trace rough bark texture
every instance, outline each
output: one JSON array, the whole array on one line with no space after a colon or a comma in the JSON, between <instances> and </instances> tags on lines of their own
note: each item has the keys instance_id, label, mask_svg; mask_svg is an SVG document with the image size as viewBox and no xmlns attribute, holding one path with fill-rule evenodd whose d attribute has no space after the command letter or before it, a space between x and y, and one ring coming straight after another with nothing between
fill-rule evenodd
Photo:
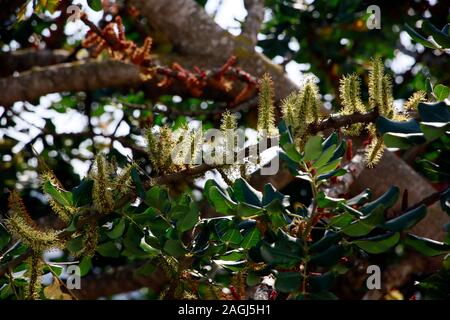
<instances>
[{"instance_id":1,"label":"rough bark texture","mask_svg":"<svg viewBox=\"0 0 450 320\"><path fill-rule=\"evenodd\" d=\"M16 71L20 72L26 70L36 67L41 67L65 62L68 56L69 56L69 52L64 50L35 50L25 49L27 50L22 50L10 52L0 52L0 65L2 66L0 70L0 76L4 77L9 75Z\"/></svg>"},{"instance_id":2,"label":"rough bark texture","mask_svg":"<svg viewBox=\"0 0 450 320\"><path fill-rule=\"evenodd\" d=\"M264 15L264 0L244 0L244 4L246 9L248 13L246 18L242 27L242 35L246 36L251 42L253 46L257 44L257 36L260 30L261 25L263 21Z\"/></svg>"},{"instance_id":3,"label":"rough bark texture","mask_svg":"<svg viewBox=\"0 0 450 320\"><path fill-rule=\"evenodd\" d=\"M0 92L7 93L7 95L0 95L0 105L8 106L13 104L14 102L23 100L34 101L46 94L55 92L76 91L87 91L107 87L131 86L140 83L139 71L136 66L116 61L99 62L91 61L85 63L81 62L67 63L52 66L43 68L39 67L27 72L22 73L16 77L0 78Z\"/></svg>"},{"instance_id":4,"label":"rough bark texture","mask_svg":"<svg viewBox=\"0 0 450 320\"><path fill-rule=\"evenodd\" d=\"M199 66L222 65L231 55L235 55L238 59L240 67L257 77L267 72L271 74L274 81L277 98L283 98L298 87L285 75L281 67L275 65L265 56L255 51L251 40L246 35L235 37L218 26L213 20L198 4L191 0L173 0L169 1L153 0L131 0L130 3L136 6L151 25L157 30L165 32L177 51L184 56L195 56Z\"/></svg>"}]
</instances>

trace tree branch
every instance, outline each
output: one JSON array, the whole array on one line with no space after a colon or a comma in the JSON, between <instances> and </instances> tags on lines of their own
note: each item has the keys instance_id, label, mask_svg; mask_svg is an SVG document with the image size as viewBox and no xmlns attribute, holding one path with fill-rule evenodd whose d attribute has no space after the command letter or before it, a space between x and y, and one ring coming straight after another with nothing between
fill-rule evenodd
<instances>
[{"instance_id":1,"label":"tree branch","mask_svg":"<svg viewBox=\"0 0 450 320\"><path fill-rule=\"evenodd\" d=\"M214 65L221 65L227 57L235 55L243 69L258 77L262 76L265 72L269 72L273 77L277 99L283 98L293 91L299 88L285 75L282 68L274 64L264 55L256 52L253 44L245 37L235 37L219 27L209 15L194 0L130 0L130 4L135 6L139 11L156 30L166 33L177 51L185 58L193 57L203 65L209 66Z\"/></svg>"},{"instance_id":2,"label":"tree branch","mask_svg":"<svg viewBox=\"0 0 450 320\"><path fill-rule=\"evenodd\" d=\"M264 0L244 0L244 4L246 9L248 13L244 23L242 27L242 35L246 36L250 40L252 45L255 46L257 42L257 36L264 18Z\"/></svg>"}]
</instances>

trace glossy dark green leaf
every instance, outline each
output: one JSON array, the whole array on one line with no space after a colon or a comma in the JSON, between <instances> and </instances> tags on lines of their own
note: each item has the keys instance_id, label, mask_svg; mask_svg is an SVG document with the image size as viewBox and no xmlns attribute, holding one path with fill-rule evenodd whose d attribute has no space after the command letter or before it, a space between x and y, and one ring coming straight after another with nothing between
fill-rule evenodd
<instances>
[{"instance_id":1,"label":"glossy dark green leaf","mask_svg":"<svg viewBox=\"0 0 450 320\"><path fill-rule=\"evenodd\" d=\"M422 102L418 104L418 110L420 117L421 121L426 122L441 122L443 123L450 122L450 105L443 101L435 103Z\"/></svg>"},{"instance_id":2,"label":"glossy dark green leaf","mask_svg":"<svg viewBox=\"0 0 450 320\"><path fill-rule=\"evenodd\" d=\"M422 30L426 33L432 36L433 38L441 47L446 48L450 48L450 38L449 36L438 29L426 19L425 19L422 24Z\"/></svg>"},{"instance_id":3,"label":"glossy dark green leaf","mask_svg":"<svg viewBox=\"0 0 450 320\"><path fill-rule=\"evenodd\" d=\"M145 199L145 190L143 184L143 183L136 168L133 167L130 172L132 180L135 186L137 195L142 199Z\"/></svg>"},{"instance_id":4,"label":"glossy dark green leaf","mask_svg":"<svg viewBox=\"0 0 450 320\"><path fill-rule=\"evenodd\" d=\"M408 234L405 240L405 244L415 250L424 255L429 256L436 256L445 254L450 252L450 245L445 244L441 242L426 238L417 236L416 235Z\"/></svg>"},{"instance_id":5,"label":"glossy dark green leaf","mask_svg":"<svg viewBox=\"0 0 450 320\"><path fill-rule=\"evenodd\" d=\"M73 203L76 207L80 207L88 204L92 202L92 194L93 180L91 179L83 179L79 185L72 190L73 202Z\"/></svg>"},{"instance_id":6,"label":"glossy dark green leaf","mask_svg":"<svg viewBox=\"0 0 450 320\"><path fill-rule=\"evenodd\" d=\"M374 254L379 254L385 252L397 244L400 239L400 234L397 232L388 234L353 241L353 243L363 250L369 253Z\"/></svg>"},{"instance_id":7,"label":"glossy dark green leaf","mask_svg":"<svg viewBox=\"0 0 450 320\"><path fill-rule=\"evenodd\" d=\"M58 203L63 206L72 206L73 204L73 197L71 192L60 190L55 186L51 183L52 182L48 180L43 183L43 187L42 187L45 193L46 193L53 198L52 199Z\"/></svg>"},{"instance_id":8,"label":"glossy dark green leaf","mask_svg":"<svg viewBox=\"0 0 450 320\"><path fill-rule=\"evenodd\" d=\"M176 258L183 256L186 252L186 250L182 244L180 240L170 239L169 239L165 242L164 247L164 251L165 251L170 255Z\"/></svg>"},{"instance_id":9,"label":"glossy dark green leaf","mask_svg":"<svg viewBox=\"0 0 450 320\"><path fill-rule=\"evenodd\" d=\"M262 193L254 188L245 180L241 178L239 178L234 181L233 188L234 196L238 202L245 202L252 205L257 206L262 206Z\"/></svg>"},{"instance_id":10,"label":"glossy dark green leaf","mask_svg":"<svg viewBox=\"0 0 450 320\"><path fill-rule=\"evenodd\" d=\"M261 234L258 228L254 227L254 228L247 232L244 237L240 245L241 245L241 247L245 249L249 249L257 245L261 239Z\"/></svg>"},{"instance_id":11,"label":"glossy dark green leaf","mask_svg":"<svg viewBox=\"0 0 450 320\"><path fill-rule=\"evenodd\" d=\"M395 218L388 221L382 225L383 228L392 231L400 231L409 229L415 225L426 216L426 206L422 204L422 206L407 212L398 217Z\"/></svg>"},{"instance_id":12,"label":"glossy dark green leaf","mask_svg":"<svg viewBox=\"0 0 450 320\"><path fill-rule=\"evenodd\" d=\"M313 255L312 256L309 261L312 264L317 265L315 266L329 267L339 262L340 258L344 256L345 252L345 250L343 246L339 245L332 245L325 250L317 254Z\"/></svg>"},{"instance_id":13,"label":"glossy dark green leaf","mask_svg":"<svg viewBox=\"0 0 450 320\"><path fill-rule=\"evenodd\" d=\"M256 216L260 215L264 213L264 209L260 207L256 206L243 202L239 202L237 208L237 215L243 217L247 217Z\"/></svg>"},{"instance_id":14,"label":"glossy dark green leaf","mask_svg":"<svg viewBox=\"0 0 450 320\"><path fill-rule=\"evenodd\" d=\"M388 132L401 133L407 134L416 133L421 133L420 129L419 124L415 119L413 119L406 121L394 121L381 116L376 120L376 126L379 133L383 135Z\"/></svg>"},{"instance_id":15,"label":"glossy dark green leaf","mask_svg":"<svg viewBox=\"0 0 450 320\"><path fill-rule=\"evenodd\" d=\"M207 197L209 201L213 206L216 211L223 214L231 214L235 212L238 204L231 200L231 198L220 189L219 188L215 186L211 186L207 192Z\"/></svg>"},{"instance_id":16,"label":"glossy dark green leaf","mask_svg":"<svg viewBox=\"0 0 450 320\"><path fill-rule=\"evenodd\" d=\"M288 293L296 291L300 289L300 286L302 282L302 278L300 273L298 272L279 272L276 276L275 285L275 289L278 291Z\"/></svg>"},{"instance_id":17,"label":"glossy dark green leaf","mask_svg":"<svg viewBox=\"0 0 450 320\"><path fill-rule=\"evenodd\" d=\"M315 160L321 155L322 151L322 137L318 136L311 136L307 141L304 148L304 155L303 160L306 161L313 161Z\"/></svg>"},{"instance_id":18,"label":"glossy dark green leaf","mask_svg":"<svg viewBox=\"0 0 450 320\"><path fill-rule=\"evenodd\" d=\"M371 213L370 212L374 209L381 204L386 209L387 209L391 207L397 202L400 192L399 188L395 186L392 186L380 197L373 201L368 203L359 210L365 214Z\"/></svg>"},{"instance_id":19,"label":"glossy dark green leaf","mask_svg":"<svg viewBox=\"0 0 450 320\"><path fill-rule=\"evenodd\" d=\"M411 37L413 40L421 44L426 47L433 49L437 49L437 47L427 39L416 31L416 30L411 27L407 24L405 24L404 27L407 32Z\"/></svg>"},{"instance_id":20,"label":"glossy dark green leaf","mask_svg":"<svg viewBox=\"0 0 450 320\"><path fill-rule=\"evenodd\" d=\"M119 257L121 251L119 247L116 242L110 241L105 243L97 245L96 251L101 255L105 257L108 257L115 258Z\"/></svg>"},{"instance_id":21,"label":"glossy dark green leaf","mask_svg":"<svg viewBox=\"0 0 450 320\"><path fill-rule=\"evenodd\" d=\"M123 235L126 225L125 221L124 219L120 219L112 228L110 231L106 232L107 236L112 239L117 239Z\"/></svg>"},{"instance_id":22,"label":"glossy dark green leaf","mask_svg":"<svg viewBox=\"0 0 450 320\"><path fill-rule=\"evenodd\" d=\"M182 232L184 232L191 229L198 223L199 219L199 213L198 208L194 205L192 204L188 211L185 214L181 219L177 221L177 228Z\"/></svg>"},{"instance_id":23,"label":"glossy dark green leaf","mask_svg":"<svg viewBox=\"0 0 450 320\"><path fill-rule=\"evenodd\" d=\"M403 150L407 150L416 145L422 144L426 142L426 140L423 133L409 133L411 134L401 133L389 132L383 135L384 144L389 148L398 148Z\"/></svg>"}]
</instances>

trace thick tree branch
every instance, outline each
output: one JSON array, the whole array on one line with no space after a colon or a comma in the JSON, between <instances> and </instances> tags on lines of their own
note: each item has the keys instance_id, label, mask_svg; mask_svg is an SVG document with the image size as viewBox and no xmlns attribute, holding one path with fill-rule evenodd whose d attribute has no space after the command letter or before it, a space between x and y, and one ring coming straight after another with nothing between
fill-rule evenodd
<instances>
[{"instance_id":1,"label":"thick tree branch","mask_svg":"<svg viewBox=\"0 0 450 320\"><path fill-rule=\"evenodd\" d=\"M264 0L244 0L244 4L246 9L248 13L244 23L242 27L242 35L247 37L251 42L253 46L257 44L257 36L264 18Z\"/></svg>"},{"instance_id":2,"label":"thick tree branch","mask_svg":"<svg viewBox=\"0 0 450 320\"><path fill-rule=\"evenodd\" d=\"M112 60L104 62L91 61L85 62L81 62L65 63L43 68L37 68L32 71L25 72L16 77L0 78L0 92L9 92L0 96L0 105L9 106L15 102L24 100L33 101L46 94L57 92L74 91L85 91L108 87L133 86L140 83L139 70L136 66Z\"/></svg>"},{"instance_id":3,"label":"thick tree branch","mask_svg":"<svg viewBox=\"0 0 450 320\"><path fill-rule=\"evenodd\" d=\"M36 67L42 67L54 64L62 63L66 61L70 54L67 50L42 50L27 49L10 52L0 52L0 64L2 67L0 70L0 76L3 77L10 75L15 71L19 72Z\"/></svg>"},{"instance_id":4,"label":"thick tree branch","mask_svg":"<svg viewBox=\"0 0 450 320\"><path fill-rule=\"evenodd\" d=\"M195 57L198 64L207 66L223 64L227 57L235 55L244 70L258 77L268 71L274 79L275 91L278 99L286 97L291 92L297 89L296 85L285 75L282 68L273 64L268 58L254 50L254 45L245 37L235 37L219 27L207 13L193 0L130 0L130 3L140 10L142 16L158 31L165 32L177 51L186 58Z\"/></svg>"}]
</instances>

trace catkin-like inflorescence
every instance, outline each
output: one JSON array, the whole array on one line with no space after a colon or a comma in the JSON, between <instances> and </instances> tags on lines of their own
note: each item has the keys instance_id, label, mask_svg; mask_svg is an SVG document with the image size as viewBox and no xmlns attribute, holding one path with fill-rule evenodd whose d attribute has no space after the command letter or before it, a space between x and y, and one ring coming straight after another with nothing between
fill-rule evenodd
<instances>
[{"instance_id":1,"label":"catkin-like inflorescence","mask_svg":"<svg viewBox=\"0 0 450 320\"><path fill-rule=\"evenodd\" d=\"M27 274L29 278L28 283L26 287L25 294L26 299L31 300L39 300L40 296L41 285L41 281L40 277L42 276L43 270L43 263L41 259L41 252L34 251L28 260L29 267L27 271Z\"/></svg>"},{"instance_id":2,"label":"catkin-like inflorescence","mask_svg":"<svg viewBox=\"0 0 450 320\"><path fill-rule=\"evenodd\" d=\"M426 92L422 91L417 91L406 101L403 107L404 111L408 112L409 111L416 111L419 103L420 103L426 100Z\"/></svg>"},{"instance_id":3,"label":"catkin-like inflorescence","mask_svg":"<svg viewBox=\"0 0 450 320\"><path fill-rule=\"evenodd\" d=\"M102 213L106 214L112 212L114 208L113 190L111 180L111 167L102 154L100 154L96 157L94 171L92 177L94 181L93 188L93 200L96 210Z\"/></svg>"},{"instance_id":4,"label":"catkin-like inflorescence","mask_svg":"<svg viewBox=\"0 0 450 320\"><path fill-rule=\"evenodd\" d=\"M91 223L87 225L86 226L84 232L85 232L84 237L84 242L85 246L83 251L85 256L91 257L94 255L97 247L97 244L99 240L99 229L96 223Z\"/></svg>"},{"instance_id":5,"label":"catkin-like inflorescence","mask_svg":"<svg viewBox=\"0 0 450 320\"><path fill-rule=\"evenodd\" d=\"M356 113L363 113L368 110L361 99L360 86L360 81L359 77L355 74L350 74L352 75L344 76L340 81L340 85L339 89L341 102L343 107L340 114L345 115L350 115ZM359 123L353 124L344 128L344 132L348 135L352 135L355 136L360 134L362 129L363 129L363 125Z\"/></svg>"},{"instance_id":6,"label":"catkin-like inflorescence","mask_svg":"<svg viewBox=\"0 0 450 320\"><path fill-rule=\"evenodd\" d=\"M154 171L159 174L168 173L173 171L174 167L172 161L171 155L173 150L175 146L175 142L173 140L171 127L165 126L160 128L159 132L155 134L149 130L147 132L147 140L148 150L150 158L150 162Z\"/></svg>"},{"instance_id":7,"label":"catkin-like inflorescence","mask_svg":"<svg viewBox=\"0 0 450 320\"><path fill-rule=\"evenodd\" d=\"M282 116L286 124L287 125L295 129L295 128L297 124L297 116L298 110L297 112L299 94L296 92L292 92L289 96L282 101L281 109L282 111Z\"/></svg>"},{"instance_id":8,"label":"catkin-like inflorescence","mask_svg":"<svg viewBox=\"0 0 450 320\"><path fill-rule=\"evenodd\" d=\"M384 68L383 63L381 59L377 57L377 58L372 59L371 68L370 68L368 84L369 94L369 104L371 109L378 107L382 104L383 98L383 84Z\"/></svg>"},{"instance_id":9,"label":"catkin-like inflorescence","mask_svg":"<svg viewBox=\"0 0 450 320\"><path fill-rule=\"evenodd\" d=\"M134 166L130 164L127 164L121 171L117 176L114 181L115 186L117 191L121 194L125 194L129 189L131 182L131 171Z\"/></svg>"},{"instance_id":10,"label":"catkin-like inflorescence","mask_svg":"<svg viewBox=\"0 0 450 320\"><path fill-rule=\"evenodd\" d=\"M374 167L380 160L384 152L384 142L382 138L377 136L373 136L371 142L366 151L366 165L370 168Z\"/></svg>"},{"instance_id":11,"label":"catkin-like inflorescence","mask_svg":"<svg viewBox=\"0 0 450 320\"><path fill-rule=\"evenodd\" d=\"M274 95L273 82L269 74L265 73L259 82L259 92L258 109L258 113L257 130L260 132L265 132L268 136L277 135L277 130L275 126L275 118Z\"/></svg>"},{"instance_id":12,"label":"catkin-like inflorescence","mask_svg":"<svg viewBox=\"0 0 450 320\"><path fill-rule=\"evenodd\" d=\"M32 220L25 207L22 200L16 191L11 191L9 198L9 203L10 215L5 221L5 225L10 233L16 238L20 240L34 250L39 252L49 248L63 247L63 241L59 240L57 231L51 229L45 230L40 229L33 220Z\"/></svg>"},{"instance_id":13,"label":"catkin-like inflorescence","mask_svg":"<svg viewBox=\"0 0 450 320\"><path fill-rule=\"evenodd\" d=\"M302 91L300 98L300 104L299 108L298 119L299 123L306 120L307 124L313 123L317 123L319 119L319 107L320 105L319 90L317 86L313 80L308 80L305 85Z\"/></svg>"}]
</instances>

